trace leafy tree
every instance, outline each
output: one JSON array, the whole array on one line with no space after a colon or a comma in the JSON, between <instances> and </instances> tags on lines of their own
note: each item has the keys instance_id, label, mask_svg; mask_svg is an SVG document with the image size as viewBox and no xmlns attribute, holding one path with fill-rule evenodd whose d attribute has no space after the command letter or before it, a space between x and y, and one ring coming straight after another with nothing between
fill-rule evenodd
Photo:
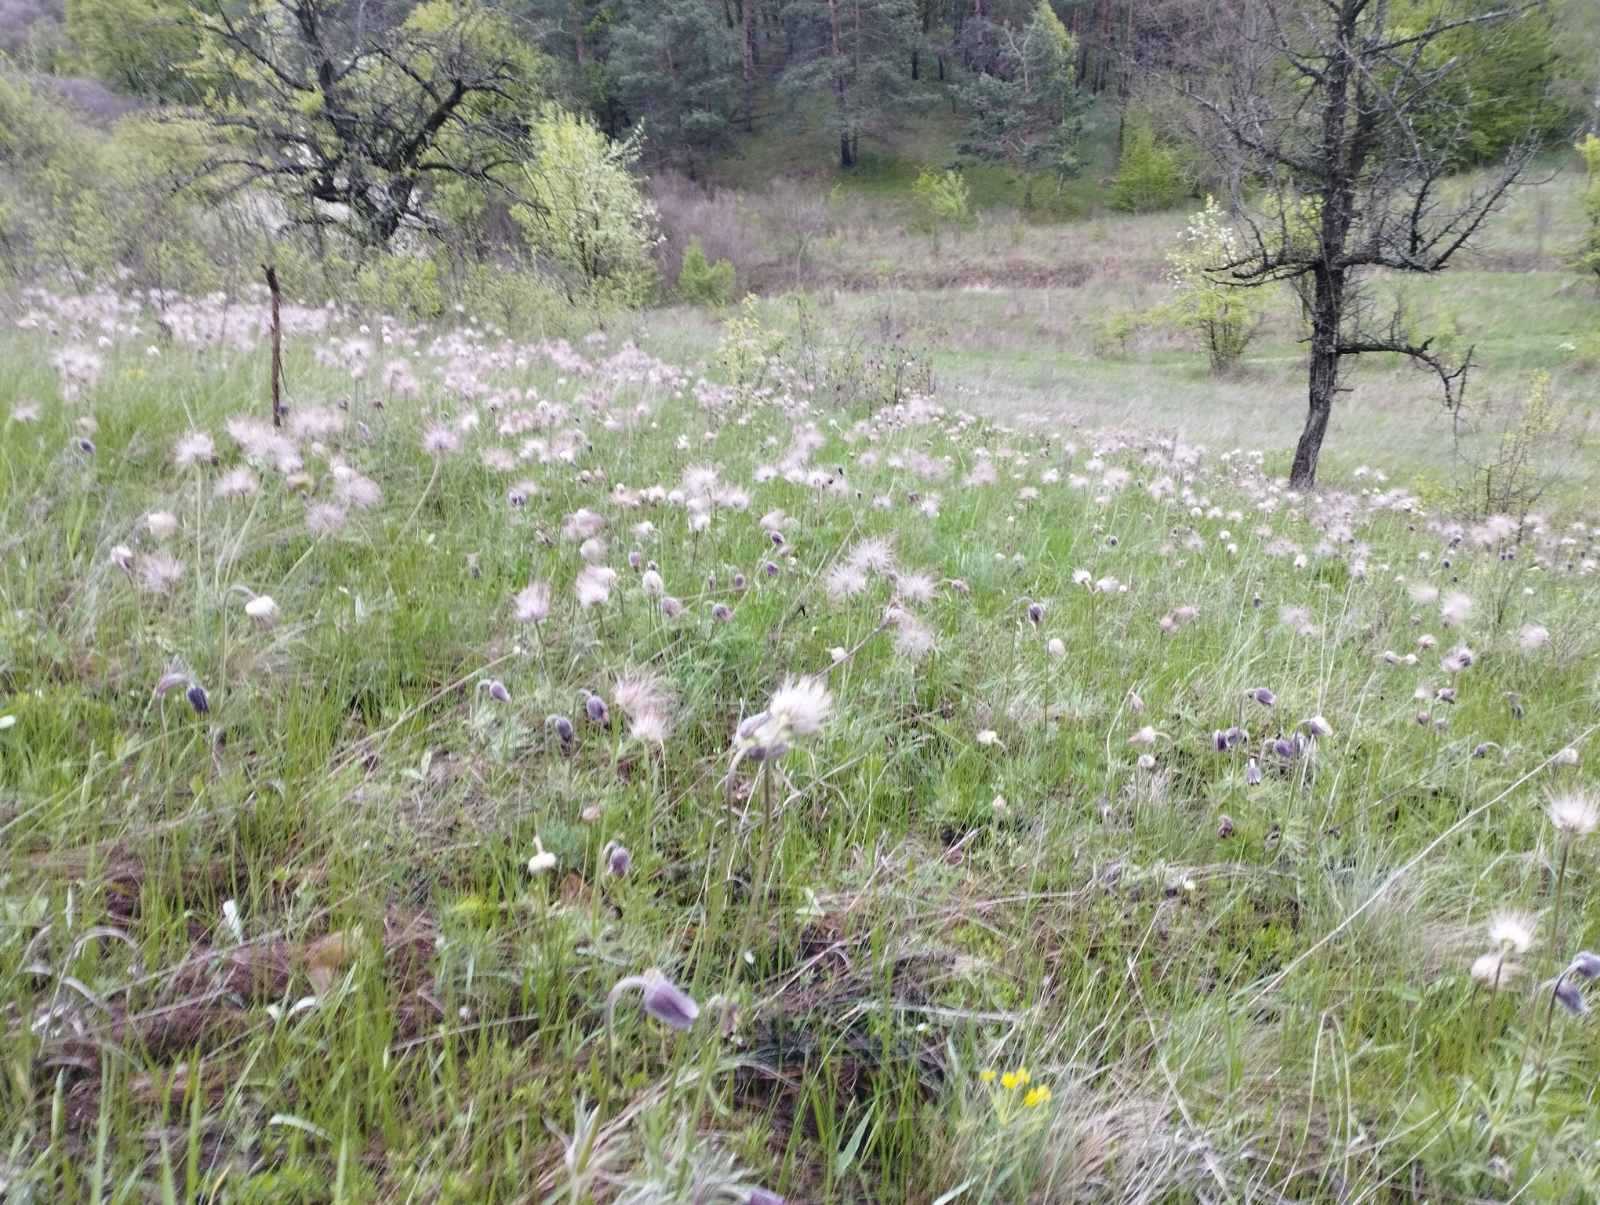
<instances>
[{"instance_id":1,"label":"leafy tree","mask_svg":"<svg viewBox=\"0 0 1600 1205\"><path fill-rule=\"evenodd\" d=\"M1478 11L1471 0L1442 3L1423 25L1398 24L1387 0L1233 0L1233 24L1237 32L1196 50L1212 70L1180 76L1176 85L1192 102L1248 230L1240 252L1217 273L1220 280L1244 288L1285 281L1297 290L1308 327L1308 412L1289 475L1296 490L1314 485L1320 453L1348 357L1396 353L1436 373L1448 409L1459 407L1473 352L1457 358L1432 338L1413 333L1402 306L1391 307L1384 318L1362 285L1371 270L1428 274L1442 272L1473 239L1524 171L1538 142L1524 141L1488 181L1450 201L1441 192L1460 155L1465 131L1446 137L1438 118L1459 60L1435 61L1434 45L1465 28L1509 30L1525 9Z\"/></svg>"},{"instance_id":2,"label":"leafy tree","mask_svg":"<svg viewBox=\"0 0 1600 1205\"><path fill-rule=\"evenodd\" d=\"M916 224L919 229L933 236L936 243L939 232L946 227L958 227L970 223L972 214L970 189L962 173L954 169L939 171L924 168L913 185L913 195L916 207Z\"/></svg>"},{"instance_id":3,"label":"leafy tree","mask_svg":"<svg viewBox=\"0 0 1600 1205\"><path fill-rule=\"evenodd\" d=\"M1461 18L1467 20L1428 42L1422 65L1433 70L1448 68L1426 116L1419 115L1418 130L1448 146L1461 167L1494 161L1531 133L1541 139L1553 139L1570 128L1571 112L1552 90L1552 66L1558 58L1552 14L1547 6L1531 7L1513 22L1474 20L1506 11L1504 0L1408 0L1396 6L1395 28L1426 28L1431 21Z\"/></svg>"},{"instance_id":4,"label":"leafy tree","mask_svg":"<svg viewBox=\"0 0 1600 1205\"><path fill-rule=\"evenodd\" d=\"M1593 274L1600 284L1600 138L1591 133L1576 147L1586 164L1586 180L1583 204L1587 224L1576 262L1580 270Z\"/></svg>"},{"instance_id":5,"label":"leafy tree","mask_svg":"<svg viewBox=\"0 0 1600 1205\"><path fill-rule=\"evenodd\" d=\"M991 25L996 48L985 70L978 73L960 90L971 115L961 148L967 153L1022 169L1044 168L1064 176L1078 169L1077 147L1085 107L1075 84L1076 43L1047 0L1038 0L1030 17L1020 29L1002 25ZM1025 197L1031 201L1031 186Z\"/></svg>"},{"instance_id":6,"label":"leafy tree","mask_svg":"<svg viewBox=\"0 0 1600 1205\"><path fill-rule=\"evenodd\" d=\"M923 94L907 68L920 33L916 0L790 0L781 11L793 51L781 81L784 92L792 103L822 91L830 97L830 124L837 139L840 166L849 169L856 164L863 132L881 131L895 113L920 101Z\"/></svg>"},{"instance_id":7,"label":"leafy tree","mask_svg":"<svg viewBox=\"0 0 1600 1205\"><path fill-rule=\"evenodd\" d=\"M1238 365L1260 325L1264 300L1260 291L1236 289L1213 274L1219 268L1238 261L1242 244L1213 196L1207 197L1205 206L1180 235L1178 245L1168 256L1169 277L1176 296L1166 311L1173 321L1194 335L1208 355L1213 373L1225 373Z\"/></svg>"},{"instance_id":8,"label":"leafy tree","mask_svg":"<svg viewBox=\"0 0 1600 1205\"><path fill-rule=\"evenodd\" d=\"M742 68L740 36L706 0L634 0L612 28L609 67L615 93L628 119L643 126L653 148L669 148L676 155L693 160L725 145L740 109Z\"/></svg>"},{"instance_id":9,"label":"leafy tree","mask_svg":"<svg viewBox=\"0 0 1600 1205\"><path fill-rule=\"evenodd\" d=\"M733 263L725 258L712 263L707 257L698 239L692 239L685 250L678 278L677 289L679 296L688 303L720 308L730 303L735 291L736 275Z\"/></svg>"},{"instance_id":10,"label":"leafy tree","mask_svg":"<svg viewBox=\"0 0 1600 1205\"><path fill-rule=\"evenodd\" d=\"M200 52L200 40L188 16L187 0L67 0L65 11L68 32L92 74L119 89L135 95L168 99L192 96L195 82L188 67Z\"/></svg>"},{"instance_id":11,"label":"leafy tree","mask_svg":"<svg viewBox=\"0 0 1600 1205\"><path fill-rule=\"evenodd\" d=\"M443 225L427 201L441 183L516 200L526 119L540 88L539 55L516 36L505 16L472 0L428 0L393 25L371 17L363 0L251 0L243 9L223 0L200 0L189 25L203 47L195 72L214 72L232 81L226 92L211 92L197 110L224 144L206 165L206 174L232 190L266 187L278 196L295 224L342 231L366 247L384 247L403 229L442 233Z\"/></svg>"},{"instance_id":12,"label":"leafy tree","mask_svg":"<svg viewBox=\"0 0 1600 1205\"><path fill-rule=\"evenodd\" d=\"M541 114L532 131L537 153L524 167L527 199L511 211L532 245L567 275L569 298L633 305L647 300L657 280L651 253L656 243L655 212L632 169L641 155L638 135L620 142L611 141L590 119L552 105Z\"/></svg>"},{"instance_id":13,"label":"leafy tree","mask_svg":"<svg viewBox=\"0 0 1600 1205\"><path fill-rule=\"evenodd\" d=\"M1126 128L1122 152L1112 187L1112 203L1117 209L1129 212L1148 212L1173 207L1190 189L1178 152L1160 140L1152 125L1146 121L1131 121Z\"/></svg>"}]
</instances>

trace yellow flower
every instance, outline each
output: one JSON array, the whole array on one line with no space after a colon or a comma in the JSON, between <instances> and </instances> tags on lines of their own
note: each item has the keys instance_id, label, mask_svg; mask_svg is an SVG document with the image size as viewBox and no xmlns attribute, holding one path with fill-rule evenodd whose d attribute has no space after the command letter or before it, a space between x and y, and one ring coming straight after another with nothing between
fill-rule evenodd
<instances>
[{"instance_id":1,"label":"yellow flower","mask_svg":"<svg viewBox=\"0 0 1600 1205\"><path fill-rule=\"evenodd\" d=\"M1002 1086L1009 1091L1027 1085L1031 1079L1029 1072L1024 1067L1017 1070L1005 1073L1001 1078Z\"/></svg>"},{"instance_id":2,"label":"yellow flower","mask_svg":"<svg viewBox=\"0 0 1600 1205\"><path fill-rule=\"evenodd\" d=\"M996 1078L996 1071L991 1068L980 1071L979 1080L986 1084L993 1083Z\"/></svg>"},{"instance_id":3,"label":"yellow flower","mask_svg":"<svg viewBox=\"0 0 1600 1205\"><path fill-rule=\"evenodd\" d=\"M1041 1085L1028 1091L1023 1100L1023 1105L1031 1110L1049 1102L1052 1097L1051 1089L1045 1085Z\"/></svg>"}]
</instances>

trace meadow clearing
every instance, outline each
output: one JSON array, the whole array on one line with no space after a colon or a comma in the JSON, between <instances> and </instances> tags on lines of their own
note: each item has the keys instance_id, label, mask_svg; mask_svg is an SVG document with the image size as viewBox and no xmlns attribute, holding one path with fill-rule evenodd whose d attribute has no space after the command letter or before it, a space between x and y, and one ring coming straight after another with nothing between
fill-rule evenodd
<instances>
[{"instance_id":1,"label":"meadow clearing","mask_svg":"<svg viewBox=\"0 0 1600 1205\"><path fill-rule=\"evenodd\" d=\"M726 313L657 309L586 335L536 337L463 316L425 327L333 306L285 311L286 423L270 420L264 298L149 299L31 289L10 307L0 375L0 1180L9 1201L1584 1201L1598 1196L1595 1040L1584 992L1600 968L1595 655L1599 524L1581 435L1566 436L1547 495L1512 515L1477 506L1462 460L1503 438L1497 409L1478 411L1462 451L1410 372L1364 371L1332 438L1326 486L1302 498L1282 486L1282 458L1302 413L1293 324L1276 319L1238 377L1215 381L1173 337L1097 349L1096 320L1157 292L1169 217L1064 229L1100 256L1078 283L819 290ZM1487 354L1486 394L1511 407L1547 369L1549 397L1580 410L1589 370L1564 349L1593 303L1549 257L1526 259L1515 245L1440 283ZM994 261L1011 235L997 223L940 253Z\"/></svg>"}]
</instances>

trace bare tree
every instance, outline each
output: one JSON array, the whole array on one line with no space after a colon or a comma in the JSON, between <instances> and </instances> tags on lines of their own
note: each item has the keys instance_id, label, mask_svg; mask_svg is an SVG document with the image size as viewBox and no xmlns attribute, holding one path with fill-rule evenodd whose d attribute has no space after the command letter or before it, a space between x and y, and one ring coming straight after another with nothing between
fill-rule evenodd
<instances>
[{"instance_id":1,"label":"bare tree","mask_svg":"<svg viewBox=\"0 0 1600 1205\"><path fill-rule=\"evenodd\" d=\"M1481 53L1493 53L1494 35L1537 7L1537 3L1487 7L1479 0L1440 0L1424 22L1398 20L1388 0L1231 0L1236 21L1217 23L1230 32L1176 79L1192 107L1202 141L1215 155L1246 234L1240 254L1216 268L1218 278L1245 288L1285 281L1299 293L1308 330L1309 409L1291 469L1293 488L1311 487L1347 356L1398 353L1437 375L1446 407L1460 407L1473 350L1454 358L1431 338L1413 333L1399 305L1380 307L1367 286L1372 270L1431 275L1442 271L1467 247L1527 168L1536 148L1531 138L1516 146L1489 179L1464 193L1448 183L1467 133L1464 116L1451 111L1441 86L1464 65L1462 56L1441 54L1440 40L1453 31L1476 28Z\"/></svg>"},{"instance_id":2,"label":"bare tree","mask_svg":"<svg viewBox=\"0 0 1600 1205\"><path fill-rule=\"evenodd\" d=\"M430 181L458 181L490 190L507 190L515 175L533 96L535 55L513 35L502 16L472 3L422 5L407 13L384 0L265 0L243 7L220 0L198 0L191 17L208 51L198 70L221 68L231 91L212 95L199 114L223 138L224 148L204 164L203 175L222 178L234 189L265 185L286 202L295 223L342 229L364 245L383 246L403 227L431 227L426 205Z\"/></svg>"}]
</instances>

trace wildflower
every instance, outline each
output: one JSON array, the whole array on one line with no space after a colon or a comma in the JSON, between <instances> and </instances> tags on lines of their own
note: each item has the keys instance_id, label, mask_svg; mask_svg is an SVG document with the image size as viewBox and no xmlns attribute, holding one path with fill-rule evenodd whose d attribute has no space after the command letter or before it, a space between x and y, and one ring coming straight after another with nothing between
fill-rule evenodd
<instances>
[{"instance_id":1,"label":"wildflower","mask_svg":"<svg viewBox=\"0 0 1600 1205\"><path fill-rule=\"evenodd\" d=\"M604 699L594 694L590 694L584 699L585 715L589 722L603 727L609 723L609 710Z\"/></svg>"},{"instance_id":2,"label":"wildflower","mask_svg":"<svg viewBox=\"0 0 1600 1205\"><path fill-rule=\"evenodd\" d=\"M1024 1108L1035 1109L1050 1102L1052 1095L1051 1089L1046 1085L1039 1085L1029 1090L1025 1095L1023 1101Z\"/></svg>"},{"instance_id":3,"label":"wildflower","mask_svg":"<svg viewBox=\"0 0 1600 1205\"><path fill-rule=\"evenodd\" d=\"M1445 671L1453 674L1462 672L1473 664L1475 656L1471 649L1465 646L1460 646L1442 659L1441 664Z\"/></svg>"},{"instance_id":4,"label":"wildflower","mask_svg":"<svg viewBox=\"0 0 1600 1205\"><path fill-rule=\"evenodd\" d=\"M644 572L641 578L641 587L646 596L652 598L660 598L664 593L664 580L658 571L652 569Z\"/></svg>"},{"instance_id":5,"label":"wildflower","mask_svg":"<svg viewBox=\"0 0 1600 1205\"><path fill-rule=\"evenodd\" d=\"M1127 743L1136 747L1145 747L1152 746L1160 735L1154 727L1147 725L1139 729L1129 737Z\"/></svg>"},{"instance_id":6,"label":"wildflower","mask_svg":"<svg viewBox=\"0 0 1600 1205\"><path fill-rule=\"evenodd\" d=\"M1487 928L1490 941L1504 952L1520 954L1526 953L1533 946L1535 938L1535 919L1526 913L1514 912L1501 912L1492 917Z\"/></svg>"},{"instance_id":7,"label":"wildflower","mask_svg":"<svg viewBox=\"0 0 1600 1205\"><path fill-rule=\"evenodd\" d=\"M239 498L252 496L259 490L259 482L254 472L246 466L239 466L223 474L217 481L213 490L215 496L221 498Z\"/></svg>"},{"instance_id":8,"label":"wildflower","mask_svg":"<svg viewBox=\"0 0 1600 1205\"><path fill-rule=\"evenodd\" d=\"M1250 689L1246 692L1246 696L1264 707L1272 708L1277 702L1275 692L1264 686Z\"/></svg>"},{"instance_id":9,"label":"wildflower","mask_svg":"<svg viewBox=\"0 0 1600 1205\"><path fill-rule=\"evenodd\" d=\"M346 512L340 507L331 503L319 503L306 508L306 527L314 535L327 535L334 534L342 528L346 519Z\"/></svg>"},{"instance_id":10,"label":"wildflower","mask_svg":"<svg viewBox=\"0 0 1600 1205\"><path fill-rule=\"evenodd\" d=\"M1051 657L1058 659L1064 658L1066 654L1066 647L1064 641L1058 637L1052 637L1047 644L1047 651Z\"/></svg>"},{"instance_id":11,"label":"wildflower","mask_svg":"<svg viewBox=\"0 0 1600 1205\"><path fill-rule=\"evenodd\" d=\"M672 596L665 596L660 601L660 609L663 616L669 620L677 618L684 610L682 601Z\"/></svg>"},{"instance_id":12,"label":"wildflower","mask_svg":"<svg viewBox=\"0 0 1600 1205\"><path fill-rule=\"evenodd\" d=\"M173 513L165 511L150 512L145 517L145 526L152 538L158 541L163 541L175 533L178 527L178 519Z\"/></svg>"},{"instance_id":13,"label":"wildflower","mask_svg":"<svg viewBox=\"0 0 1600 1205\"><path fill-rule=\"evenodd\" d=\"M452 453L460 448L460 439L456 432L440 424L434 424L426 428L421 439L423 449L429 456L440 456Z\"/></svg>"},{"instance_id":14,"label":"wildflower","mask_svg":"<svg viewBox=\"0 0 1600 1205\"><path fill-rule=\"evenodd\" d=\"M246 602L244 609L247 616L266 626L270 626L274 621L278 613L278 606L272 597L265 595L257 595Z\"/></svg>"},{"instance_id":15,"label":"wildflower","mask_svg":"<svg viewBox=\"0 0 1600 1205\"><path fill-rule=\"evenodd\" d=\"M119 544L110 549L109 558L117 567L125 572L131 572L134 559L134 553L128 546Z\"/></svg>"},{"instance_id":16,"label":"wildflower","mask_svg":"<svg viewBox=\"0 0 1600 1205\"><path fill-rule=\"evenodd\" d=\"M865 591L868 584L867 575L858 566L842 563L831 568L824 577L825 590L834 601L841 601L853 597Z\"/></svg>"},{"instance_id":17,"label":"wildflower","mask_svg":"<svg viewBox=\"0 0 1600 1205\"><path fill-rule=\"evenodd\" d=\"M1519 633L1519 645L1523 652L1533 652L1545 646L1550 641L1550 633L1547 628L1538 624L1531 623L1523 625Z\"/></svg>"},{"instance_id":18,"label":"wildflower","mask_svg":"<svg viewBox=\"0 0 1600 1205\"><path fill-rule=\"evenodd\" d=\"M1592 834L1600 824L1600 808L1595 801L1583 794L1573 793L1552 799L1547 810L1548 817L1557 830L1569 836L1582 836Z\"/></svg>"},{"instance_id":19,"label":"wildflower","mask_svg":"<svg viewBox=\"0 0 1600 1205\"><path fill-rule=\"evenodd\" d=\"M478 690L488 694L491 700L502 703L507 703L511 701L511 696L508 689L500 679L489 679L478 682Z\"/></svg>"},{"instance_id":20,"label":"wildflower","mask_svg":"<svg viewBox=\"0 0 1600 1205\"><path fill-rule=\"evenodd\" d=\"M786 1205L786 1199L780 1195L759 1187L752 1190L746 1200L746 1205Z\"/></svg>"},{"instance_id":21,"label":"wildflower","mask_svg":"<svg viewBox=\"0 0 1600 1205\"><path fill-rule=\"evenodd\" d=\"M577 576L575 583L575 590L580 607L585 609L608 602L611 586L618 576L615 571L605 566L586 565Z\"/></svg>"},{"instance_id":22,"label":"wildflower","mask_svg":"<svg viewBox=\"0 0 1600 1205\"><path fill-rule=\"evenodd\" d=\"M732 621L734 613L732 608L723 603L713 603L711 610L712 617L714 621L724 623Z\"/></svg>"},{"instance_id":23,"label":"wildflower","mask_svg":"<svg viewBox=\"0 0 1600 1205\"><path fill-rule=\"evenodd\" d=\"M982 729L976 735L976 740L979 745L985 747L991 747L1000 744L998 733L992 729Z\"/></svg>"},{"instance_id":24,"label":"wildflower","mask_svg":"<svg viewBox=\"0 0 1600 1205\"><path fill-rule=\"evenodd\" d=\"M546 721L546 726L554 731L564 754L570 755L575 747L575 730L570 719L561 715L550 715Z\"/></svg>"},{"instance_id":25,"label":"wildflower","mask_svg":"<svg viewBox=\"0 0 1600 1205\"><path fill-rule=\"evenodd\" d=\"M93 440L86 436L77 439L76 446L81 453L87 456L92 456L96 451L96 446Z\"/></svg>"},{"instance_id":26,"label":"wildflower","mask_svg":"<svg viewBox=\"0 0 1600 1205\"><path fill-rule=\"evenodd\" d=\"M1580 951L1573 959L1567 969L1566 974L1579 976L1588 982L1600 976L1600 956L1588 951Z\"/></svg>"},{"instance_id":27,"label":"wildflower","mask_svg":"<svg viewBox=\"0 0 1600 1205\"><path fill-rule=\"evenodd\" d=\"M1136 767L1141 771L1148 772L1154 770L1157 763L1153 755L1147 753L1138 757L1136 761Z\"/></svg>"},{"instance_id":28,"label":"wildflower","mask_svg":"<svg viewBox=\"0 0 1600 1205\"><path fill-rule=\"evenodd\" d=\"M1230 815L1222 814L1218 819L1217 834L1219 839L1229 839L1234 833L1236 827Z\"/></svg>"},{"instance_id":29,"label":"wildflower","mask_svg":"<svg viewBox=\"0 0 1600 1205\"><path fill-rule=\"evenodd\" d=\"M1477 982L1494 990L1504 989L1522 970L1520 964L1507 961L1505 951L1484 953L1474 961L1470 970L1471 977Z\"/></svg>"},{"instance_id":30,"label":"wildflower","mask_svg":"<svg viewBox=\"0 0 1600 1205\"><path fill-rule=\"evenodd\" d=\"M548 584L541 582L534 582L518 592L514 599L515 615L518 622L526 624L535 624L543 622L549 616L551 597L551 592Z\"/></svg>"},{"instance_id":31,"label":"wildflower","mask_svg":"<svg viewBox=\"0 0 1600 1205\"><path fill-rule=\"evenodd\" d=\"M1028 605L1026 609L1026 615L1028 620L1033 626L1038 627L1042 622L1044 615L1044 608L1042 604L1037 602L1033 602Z\"/></svg>"},{"instance_id":32,"label":"wildflower","mask_svg":"<svg viewBox=\"0 0 1600 1205\"><path fill-rule=\"evenodd\" d=\"M139 556L134 563L136 576L141 589L148 593L157 594L166 593L180 580L184 572L184 564L166 553L154 552Z\"/></svg>"},{"instance_id":33,"label":"wildflower","mask_svg":"<svg viewBox=\"0 0 1600 1205\"><path fill-rule=\"evenodd\" d=\"M1009 1091L1025 1086L1031 1082L1031 1075L1025 1067L1012 1071L1006 1072L1001 1078L1002 1087Z\"/></svg>"},{"instance_id":34,"label":"wildflower","mask_svg":"<svg viewBox=\"0 0 1600 1205\"><path fill-rule=\"evenodd\" d=\"M1441 604L1440 612L1443 623L1448 627L1460 626L1466 622L1470 616L1474 606L1472 598L1463 593L1455 592L1445 596Z\"/></svg>"},{"instance_id":35,"label":"wildflower","mask_svg":"<svg viewBox=\"0 0 1600 1205\"><path fill-rule=\"evenodd\" d=\"M183 469L202 462L211 463L215 458L215 447L211 436L203 432L190 432L178 439L174 447L174 460L177 467Z\"/></svg>"},{"instance_id":36,"label":"wildflower","mask_svg":"<svg viewBox=\"0 0 1600 1205\"><path fill-rule=\"evenodd\" d=\"M1574 767L1580 764L1580 756L1576 748L1569 746L1557 752L1550 761L1553 766L1564 767ZM1520 701L1512 701L1512 712L1517 718L1521 718L1522 712Z\"/></svg>"},{"instance_id":37,"label":"wildflower","mask_svg":"<svg viewBox=\"0 0 1600 1205\"><path fill-rule=\"evenodd\" d=\"M1578 984L1565 973L1554 981L1552 989L1554 1001L1560 1004L1570 1013L1579 1017L1588 1014L1589 1008Z\"/></svg>"},{"instance_id":38,"label":"wildflower","mask_svg":"<svg viewBox=\"0 0 1600 1205\"><path fill-rule=\"evenodd\" d=\"M614 877L625 877L632 866L632 855L626 847L612 840L602 849L602 857L606 866L606 873Z\"/></svg>"},{"instance_id":39,"label":"wildflower","mask_svg":"<svg viewBox=\"0 0 1600 1205\"><path fill-rule=\"evenodd\" d=\"M555 854L545 850L539 837L534 837L535 852L527 862L527 869L530 875L536 876L555 869L558 864L558 860Z\"/></svg>"},{"instance_id":40,"label":"wildflower","mask_svg":"<svg viewBox=\"0 0 1600 1205\"><path fill-rule=\"evenodd\" d=\"M192 683L186 692L186 697L195 713L201 715L207 714L210 709L208 694L199 683Z\"/></svg>"},{"instance_id":41,"label":"wildflower","mask_svg":"<svg viewBox=\"0 0 1600 1205\"><path fill-rule=\"evenodd\" d=\"M831 712L833 697L820 680L813 677L787 678L770 700L767 711L774 721L786 731L796 736L810 736L819 731Z\"/></svg>"},{"instance_id":42,"label":"wildflower","mask_svg":"<svg viewBox=\"0 0 1600 1205\"><path fill-rule=\"evenodd\" d=\"M648 1015L675 1030L686 1031L692 1027L699 1014L699 1007L691 997L675 985L658 969L650 968L641 975L625 977L615 985L608 998L608 1026L618 998L623 992L637 989L642 991L642 1007Z\"/></svg>"},{"instance_id":43,"label":"wildflower","mask_svg":"<svg viewBox=\"0 0 1600 1205\"><path fill-rule=\"evenodd\" d=\"M40 413L40 404L34 401L19 401L12 406L10 412L10 418L17 423L30 423L38 420Z\"/></svg>"},{"instance_id":44,"label":"wildflower","mask_svg":"<svg viewBox=\"0 0 1600 1205\"><path fill-rule=\"evenodd\" d=\"M663 745L671 730L670 720L660 712L647 710L639 712L631 717L629 733L632 738L646 744Z\"/></svg>"},{"instance_id":45,"label":"wildflower","mask_svg":"<svg viewBox=\"0 0 1600 1205\"><path fill-rule=\"evenodd\" d=\"M1318 714L1304 721L1304 727L1313 737L1330 737L1333 732L1331 725L1322 715Z\"/></svg>"},{"instance_id":46,"label":"wildflower","mask_svg":"<svg viewBox=\"0 0 1600 1205\"><path fill-rule=\"evenodd\" d=\"M1263 777L1261 768L1256 758L1251 756L1247 762L1245 774L1246 786L1259 786Z\"/></svg>"},{"instance_id":47,"label":"wildflower","mask_svg":"<svg viewBox=\"0 0 1600 1205\"><path fill-rule=\"evenodd\" d=\"M1139 693L1130 690L1127 697L1127 705L1129 710L1136 714L1142 713L1146 707Z\"/></svg>"}]
</instances>

